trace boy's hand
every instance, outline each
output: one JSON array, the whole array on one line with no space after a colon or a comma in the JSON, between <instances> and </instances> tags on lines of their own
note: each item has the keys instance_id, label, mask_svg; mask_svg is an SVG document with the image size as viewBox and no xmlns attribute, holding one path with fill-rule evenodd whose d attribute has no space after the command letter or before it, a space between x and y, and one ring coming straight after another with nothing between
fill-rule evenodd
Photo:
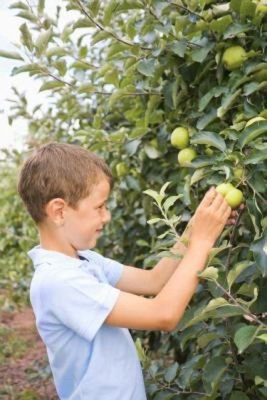
<instances>
[{"instance_id":1,"label":"boy's hand","mask_svg":"<svg viewBox=\"0 0 267 400\"><path fill-rule=\"evenodd\" d=\"M232 210L222 195L216 191L213 186L206 194L197 209L193 218L193 222L191 226L190 245L194 245L195 243L208 246L211 249L221 233L224 227L228 223L235 223L235 218L237 214L234 212Z\"/></svg>"}]
</instances>

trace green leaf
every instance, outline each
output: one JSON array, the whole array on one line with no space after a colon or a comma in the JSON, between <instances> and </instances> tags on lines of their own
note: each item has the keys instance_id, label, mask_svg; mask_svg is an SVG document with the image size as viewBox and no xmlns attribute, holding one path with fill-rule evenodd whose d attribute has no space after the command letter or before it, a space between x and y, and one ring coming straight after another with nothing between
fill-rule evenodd
<instances>
[{"instance_id":1,"label":"green leaf","mask_svg":"<svg viewBox=\"0 0 267 400\"><path fill-rule=\"evenodd\" d=\"M178 368L179 366L177 362L176 362L171 365L171 366L167 368L164 375L164 379L169 383L171 383L175 378L177 374Z\"/></svg>"},{"instance_id":2,"label":"green leaf","mask_svg":"<svg viewBox=\"0 0 267 400\"><path fill-rule=\"evenodd\" d=\"M90 0L87 2L88 6L87 4L87 9L91 11L89 12L93 12L92 13L95 18L98 14L100 9L100 0Z\"/></svg>"},{"instance_id":3,"label":"green leaf","mask_svg":"<svg viewBox=\"0 0 267 400\"><path fill-rule=\"evenodd\" d=\"M34 23L37 23L38 21L37 17L31 12L29 11L22 11L17 14L17 17L20 17Z\"/></svg>"},{"instance_id":4,"label":"green leaf","mask_svg":"<svg viewBox=\"0 0 267 400\"><path fill-rule=\"evenodd\" d=\"M267 333L263 334L260 335L255 337L263 341L267 344Z\"/></svg>"},{"instance_id":5,"label":"green leaf","mask_svg":"<svg viewBox=\"0 0 267 400\"><path fill-rule=\"evenodd\" d=\"M200 112L204 111L204 110L209 103L213 97L218 97L220 96L228 90L226 87L222 87L218 86L213 88L209 91L202 97L201 98L199 102L199 110Z\"/></svg>"},{"instance_id":6,"label":"green leaf","mask_svg":"<svg viewBox=\"0 0 267 400\"><path fill-rule=\"evenodd\" d=\"M25 23L20 26L21 36L21 40L22 44L26 46L28 49L28 50L32 51L34 46L33 45L32 36L30 32L26 23Z\"/></svg>"},{"instance_id":7,"label":"green leaf","mask_svg":"<svg viewBox=\"0 0 267 400\"><path fill-rule=\"evenodd\" d=\"M214 281L218 280L218 270L217 268L210 266L212 267L207 267L204 271L198 274L199 277L207 280Z\"/></svg>"},{"instance_id":8,"label":"green leaf","mask_svg":"<svg viewBox=\"0 0 267 400\"><path fill-rule=\"evenodd\" d=\"M182 58L184 57L187 45L186 46L186 41L180 40L182 41L174 41L170 46L170 50L175 54Z\"/></svg>"},{"instance_id":9,"label":"green leaf","mask_svg":"<svg viewBox=\"0 0 267 400\"><path fill-rule=\"evenodd\" d=\"M20 67L17 67L13 68L11 75L12 76L16 75L20 73L28 72L33 73L40 73L44 71L45 69L45 67L39 64L35 63L31 64L27 64Z\"/></svg>"},{"instance_id":10,"label":"green leaf","mask_svg":"<svg viewBox=\"0 0 267 400\"><path fill-rule=\"evenodd\" d=\"M38 4L37 11L38 9L38 14L42 14L44 10L45 6L45 0L38 0Z\"/></svg>"},{"instance_id":11,"label":"green leaf","mask_svg":"<svg viewBox=\"0 0 267 400\"><path fill-rule=\"evenodd\" d=\"M47 57L58 56L58 57L65 56L68 52L64 48L58 47L49 47L51 48L47 49L46 54Z\"/></svg>"},{"instance_id":12,"label":"green leaf","mask_svg":"<svg viewBox=\"0 0 267 400\"><path fill-rule=\"evenodd\" d=\"M204 114L203 115L197 122L197 126L196 124L197 129L202 130L206 128L210 123L217 119L217 110L214 108L212 108L208 113Z\"/></svg>"},{"instance_id":13,"label":"green leaf","mask_svg":"<svg viewBox=\"0 0 267 400\"><path fill-rule=\"evenodd\" d=\"M46 51L47 47L52 35L52 31L50 28L49 30L42 32L38 37L35 44L37 56L40 56Z\"/></svg>"},{"instance_id":14,"label":"green leaf","mask_svg":"<svg viewBox=\"0 0 267 400\"><path fill-rule=\"evenodd\" d=\"M205 366L203 372L203 382L206 389L210 394L214 393L214 392L218 386L222 377L227 368L227 365L223 356L218 356L217 357L213 357Z\"/></svg>"},{"instance_id":15,"label":"green leaf","mask_svg":"<svg viewBox=\"0 0 267 400\"><path fill-rule=\"evenodd\" d=\"M248 396L243 392L238 391L234 391L231 395L230 399L228 400L250 400Z\"/></svg>"},{"instance_id":16,"label":"green leaf","mask_svg":"<svg viewBox=\"0 0 267 400\"><path fill-rule=\"evenodd\" d=\"M221 34L225 32L225 31L228 27L230 25L233 23L233 20L231 15L227 15L220 18L212 20L210 23L210 27L212 30Z\"/></svg>"},{"instance_id":17,"label":"green leaf","mask_svg":"<svg viewBox=\"0 0 267 400\"><path fill-rule=\"evenodd\" d=\"M206 175L207 174L207 170L204 168L199 168L197 169L196 169L191 177L190 182L190 186L191 186L203 179Z\"/></svg>"},{"instance_id":18,"label":"green leaf","mask_svg":"<svg viewBox=\"0 0 267 400\"><path fill-rule=\"evenodd\" d=\"M226 149L226 145L224 140L218 134L211 132L205 131L200 133L193 136L189 141L193 144L205 144L209 146L212 146L222 151L223 153Z\"/></svg>"},{"instance_id":19,"label":"green leaf","mask_svg":"<svg viewBox=\"0 0 267 400\"><path fill-rule=\"evenodd\" d=\"M20 60L24 61L23 60L23 59L20 55L20 54L16 52L12 52L3 50L0 50L0 57L11 59Z\"/></svg>"},{"instance_id":20,"label":"green leaf","mask_svg":"<svg viewBox=\"0 0 267 400\"><path fill-rule=\"evenodd\" d=\"M238 139L238 143L241 149L247 144L249 143L261 135L266 134L267 132L267 122L263 121L256 121L256 122L246 128L245 129Z\"/></svg>"},{"instance_id":21,"label":"green leaf","mask_svg":"<svg viewBox=\"0 0 267 400\"><path fill-rule=\"evenodd\" d=\"M238 353L240 354L251 344L252 344L260 328L256 326L243 326L237 330L234 336L234 342L236 345L238 349Z\"/></svg>"},{"instance_id":22,"label":"green leaf","mask_svg":"<svg viewBox=\"0 0 267 400\"><path fill-rule=\"evenodd\" d=\"M191 57L193 61L201 63L204 61L211 50L214 46L214 43L207 43L204 47L201 48L197 48L191 51Z\"/></svg>"},{"instance_id":23,"label":"green leaf","mask_svg":"<svg viewBox=\"0 0 267 400\"><path fill-rule=\"evenodd\" d=\"M205 307L200 311L198 311L196 315L187 322L184 328L187 328L199 322L207 319L213 317L213 318L219 316L218 310L221 308L223 309L228 306L227 310L230 308L236 309L238 307L232 305L223 298L221 297L217 297L219 298L213 299L208 303L206 307Z\"/></svg>"},{"instance_id":24,"label":"green leaf","mask_svg":"<svg viewBox=\"0 0 267 400\"><path fill-rule=\"evenodd\" d=\"M146 59L138 62L137 66L137 70L142 74L148 77L151 76L153 76L155 72L155 59Z\"/></svg>"},{"instance_id":25,"label":"green leaf","mask_svg":"<svg viewBox=\"0 0 267 400\"><path fill-rule=\"evenodd\" d=\"M232 106L233 104L241 94L242 93L242 89L238 89L236 92L228 94L223 100L222 103L221 107L218 108L217 112L217 116L220 118L222 118L228 111Z\"/></svg>"},{"instance_id":26,"label":"green leaf","mask_svg":"<svg viewBox=\"0 0 267 400\"><path fill-rule=\"evenodd\" d=\"M90 83L84 83L79 86L77 91L79 92L77 93L91 93L95 91L95 87Z\"/></svg>"},{"instance_id":27,"label":"green leaf","mask_svg":"<svg viewBox=\"0 0 267 400\"><path fill-rule=\"evenodd\" d=\"M262 148L264 149L260 150L257 150L252 152L248 155L244 161L245 166L246 165L253 164L257 164L262 161L267 159L267 149Z\"/></svg>"},{"instance_id":28,"label":"green leaf","mask_svg":"<svg viewBox=\"0 0 267 400\"><path fill-rule=\"evenodd\" d=\"M231 0L230 2L230 6L232 10L238 13L239 13L241 4L242 2L242 0Z\"/></svg>"},{"instance_id":29,"label":"green leaf","mask_svg":"<svg viewBox=\"0 0 267 400\"><path fill-rule=\"evenodd\" d=\"M170 207L174 205L174 204L177 200L178 199L182 197L181 195L176 195L178 196L171 196L166 199L163 205L163 206L165 213L167 213Z\"/></svg>"},{"instance_id":30,"label":"green leaf","mask_svg":"<svg viewBox=\"0 0 267 400\"><path fill-rule=\"evenodd\" d=\"M160 191L160 195L164 197L165 196L165 192L167 188L170 184L172 182L169 181L165 183L164 184L162 187Z\"/></svg>"},{"instance_id":31,"label":"green leaf","mask_svg":"<svg viewBox=\"0 0 267 400\"><path fill-rule=\"evenodd\" d=\"M90 18L81 18L79 19L73 24L73 28L74 30L80 28L85 28L92 27L96 26L88 19Z\"/></svg>"},{"instance_id":32,"label":"green leaf","mask_svg":"<svg viewBox=\"0 0 267 400\"><path fill-rule=\"evenodd\" d=\"M144 150L149 159L155 159L159 158L161 154L159 150L152 146L148 144L150 143L146 143L144 146Z\"/></svg>"},{"instance_id":33,"label":"green leaf","mask_svg":"<svg viewBox=\"0 0 267 400\"><path fill-rule=\"evenodd\" d=\"M18 9L27 10L28 12L29 8L26 4L21 1L17 1L19 2L16 2L10 5L9 8L9 9L13 9L18 8Z\"/></svg>"},{"instance_id":34,"label":"green leaf","mask_svg":"<svg viewBox=\"0 0 267 400\"><path fill-rule=\"evenodd\" d=\"M104 9L103 22L104 26L105 26L111 23L110 22L115 11L118 7L119 5L117 0L110 0L107 4L105 8Z\"/></svg>"},{"instance_id":35,"label":"green leaf","mask_svg":"<svg viewBox=\"0 0 267 400\"><path fill-rule=\"evenodd\" d=\"M250 248L253 253L254 258L263 276L263 277L267 276L267 231L265 231L262 237L259 239L253 242Z\"/></svg>"},{"instance_id":36,"label":"green leaf","mask_svg":"<svg viewBox=\"0 0 267 400\"><path fill-rule=\"evenodd\" d=\"M162 221L162 219L160 218L153 218L149 220L146 222L150 225L152 225L160 221Z\"/></svg>"},{"instance_id":37,"label":"green leaf","mask_svg":"<svg viewBox=\"0 0 267 400\"><path fill-rule=\"evenodd\" d=\"M256 4L253 3L252 0L242 0L240 7L240 10L239 10L241 18L244 20L246 16L250 17L254 17L256 8Z\"/></svg>"},{"instance_id":38,"label":"green leaf","mask_svg":"<svg viewBox=\"0 0 267 400\"><path fill-rule=\"evenodd\" d=\"M227 276L227 281L229 288L230 290L232 286L238 276L247 268L253 264L254 263L247 260L245 260L245 261L237 263L230 271Z\"/></svg>"},{"instance_id":39,"label":"green leaf","mask_svg":"<svg viewBox=\"0 0 267 400\"><path fill-rule=\"evenodd\" d=\"M62 82L56 81L56 80L54 81L50 81L46 82L41 86L39 90L40 92L42 91L54 89L60 88L66 85Z\"/></svg>"},{"instance_id":40,"label":"green leaf","mask_svg":"<svg viewBox=\"0 0 267 400\"><path fill-rule=\"evenodd\" d=\"M154 199L158 205L161 205L162 199L163 201L164 196L160 194L153 190L149 189L142 192L148 195Z\"/></svg>"}]
</instances>

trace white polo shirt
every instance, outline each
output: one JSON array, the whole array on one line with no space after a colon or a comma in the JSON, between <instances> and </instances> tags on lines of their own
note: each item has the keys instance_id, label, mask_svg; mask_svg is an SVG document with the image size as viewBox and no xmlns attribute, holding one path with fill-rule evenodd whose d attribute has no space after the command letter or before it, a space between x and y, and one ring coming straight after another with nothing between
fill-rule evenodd
<instances>
[{"instance_id":1,"label":"white polo shirt","mask_svg":"<svg viewBox=\"0 0 267 400\"><path fill-rule=\"evenodd\" d=\"M30 299L36 319L36 325L39 333L46 346L49 361L58 395L61 400L146 400L143 376L134 343L128 329L109 326L104 321L114 306L120 291L114 287L122 274L123 265L113 260L106 258L91 250L79 251L78 255L86 259L77 259L58 252L45 250L38 245L28 253L33 262L35 270L30 289Z\"/></svg>"}]
</instances>

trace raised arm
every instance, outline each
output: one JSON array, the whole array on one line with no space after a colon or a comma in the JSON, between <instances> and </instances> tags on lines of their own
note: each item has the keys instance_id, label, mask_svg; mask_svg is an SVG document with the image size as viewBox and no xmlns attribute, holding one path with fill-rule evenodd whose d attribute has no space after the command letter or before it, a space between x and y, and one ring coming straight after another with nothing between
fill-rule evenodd
<instances>
[{"instance_id":1,"label":"raised arm","mask_svg":"<svg viewBox=\"0 0 267 400\"><path fill-rule=\"evenodd\" d=\"M198 272L204 269L208 255L216 240L221 233L231 214L231 209L222 196L213 187L205 196L195 214L189 244L186 253L179 266L168 281L157 295L152 299L145 298L125 292L121 292L117 301L113 309L107 318L106 323L114 326L118 326L136 329L155 330L164 330L169 331L174 329L184 313L187 306L193 295L198 284Z\"/></svg>"}]
</instances>

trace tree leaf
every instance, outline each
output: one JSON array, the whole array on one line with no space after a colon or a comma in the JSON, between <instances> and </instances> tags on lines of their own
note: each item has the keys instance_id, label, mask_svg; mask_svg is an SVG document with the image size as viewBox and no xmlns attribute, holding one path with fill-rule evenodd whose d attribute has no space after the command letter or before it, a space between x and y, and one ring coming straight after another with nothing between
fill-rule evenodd
<instances>
[{"instance_id":1,"label":"tree leaf","mask_svg":"<svg viewBox=\"0 0 267 400\"><path fill-rule=\"evenodd\" d=\"M45 6L45 0L38 0L38 6L37 8L38 14L42 14L44 10Z\"/></svg>"},{"instance_id":2,"label":"tree leaf","mask_svg":"<svg viewBox=\"0 0 267 400\"><path fill-rule=\"evenodd\" d=\"M21 1L17 1L19 2L12 3L9 7L9 9L14 9L16 8L28 11L29 9L29 8L26 4Z\"/></svg>"},{"instance_id":3,"label":"tree leaf","mask_svg":"<svg viewBox=\"0 0 267 400\"><path fill-rule=\"evenodd\" d=\"M224 140L217 134L212 132L205 131L200 133L193 136L190 140L191 144L205 144L209 146L212 146L224 152L226 149L226 145Z\"/></svg>"},{"instance_id":4,"label":"tree leaf","mask_svg":"<svg viewBox=\"0 0 267 400\"><path fill-rule=\"evenodd\" d=\"M146 77L153 76L155 72L155 59L146 59L138 62L137 66L137 70L143 75L148 76Z\"/></svg>"},{"instance_id":5,"label":"tree leaf","mask_svg":"<svg viewBox=\"0 0 267 400\"><path fill-rule=\"evenodd\" d=\"M223 375L227 368L227 365L223 356L218 356L213 358L205 365L203 372L203 382L206 389L210 394L214 393Z\"/></svg>"},{"instance_id":6,"label":"tree leaf","mask_svg":"<svg viewBox=\"0 0 267 400\"><path fill-rule=\"evenodd\" d=\"M95 91L95 87L91 84L93 83L85 83L81 84L78 88L78 93L91 93Z\"/></svg>"},{"instance_id":7,"label":"tree leaf","mask_svg":"<svg viewBox=\"0 0 267 400\"><path fill-rule=\"evenodd\" d=\"M254 340L260 328L257 326L243 326L237 330L234 336L234 342L236 345L238 349L238 353L241 354Z\"/></svg>"},{"instance_id":8,"label":"tree leaf","mask_svg":"<svg viewBox=\"0 0 267 400\"><path fill-rule=\"evenodd\" d=\"M265 121L256 121L256 122L246 128L240 136L238 140L238 143L241 149L247 144L249 143L261 135L266 134L267 134L267 122Z\"/></svg>"},{"instance_id":9,"label":"tree leaf","mask_svg":"<svg viewBox=\"0 0 267 400\"><path fill-rule=\"evenodd\" d=\"M37 52L36 50L36 52L39 57L46 51L47 47L52 35L52 29L48 29L47 31L41 32L37 39L35 44Z\"/></svg>"},{"instance_id":10,"label":"tree leaf","mask_svg":"<svg viewBox=\"0 0 267 400\"><path fill-rule=\"evenodd\" d=\"M228 400L250 400L248 396L243 392L238 391L234 391L231 395L230 399Z\"/></svg>"},{"instance_id":11,"label":"tree leaf","mask_svg":"<svg viewBox=\"0 0 267 400\"><path fill-rule=\"evenodd\" d=\"M178 199L182 197L181 195L176 195L178 196L171 196L167 198L163 204L164 211L167 213L170 207L174 205L174 204L177 200Z\"/></svg>"},{"instance_id":12,"label":"tree leaf","mask_svg":"<svg viewBox=\"0 0 267 400\"><path fill-rule=\"evenodd\" d=\"M229 272L227 276L227 282L230 290L232 286L238 276L247 268L254 263L247 260L246 260L236 264Z\"/></svg>"},{"instance_id":13,"label":"tree leaf","mask_svg":"<svg viewBox=\"0 0 267 400\"><path fill-rule=\"evenodd\" d=\"M26 23L25 23L20 26L21 36L21 40L22 44L23 44L31 51L33 50L34 44L33 46L32 36L30 32Z\"/></svg>"},{"instance_id":14,"label":"tree leaf","mask_svg":"<svg viewBox=\"0 0 267 400\"><path fill-rule=\"evenodd\" d=\"M11 59L20 60L24 61L23 60L23 59L20 55L20 54L16 52L12 52L3 50L0 50L0 57Z\"/></svg>"},{"instance_id":15,"label":"tree leaf","mask_svg":"<svg viewBox=\"0 0 267 400\"><path fill-rule=\"evenodd\" d=\"M242 92L242 89L238 89L236 92L228 94L223 100L221 105L222 106L218 108L217 112L217 116L220 118L221 118L226 114L233 104L235 102Z\"/></svg>"},{"instance_id":16,"label":"tree leaf","mask_svg":"<svg viewBox=\"0 0 267 400\"><path fill-rule=\"evenodd\" d=\"M164 379L169 383L170 383L175 379L178 369L179 366L177 362L174 362L171 366L167 368L164 375Z\"/></svg>"},{"instance_id":17,"label":"tree leaf","mask_svg":"<svg viewBox=\"0 0 267 400\"><path fill-rule=\"evenodd\" d=\"M208 54L214 46L214 43L207 43L204 47L200 48L197 48L191 51L191 57L193 61L201 63L204 61Z\"/></svg>"},{"instance_id":18,"label":"tree leaf","mask_svg":"<svg viewBox=\"0 0 267 400\"><path fill-rule=\"evenodd\" d=\"M186 41L180 40L182 41L174 41L170 46L170 50L172 50L174 54L178 55L179 57L183 58L186 50L187 44L186 46Z\"/></svg>"},{"instance_id":19,"label":"tree leaf","mask_svg":"<svg viewBox=\"0 0 267 400\"><path fill-rule=\"evenodd\" d=\"M199 273L198 274L199 277L207 280L214 281L218 280L218 269L214 267L210 266L212 267L207 267L203 272Z\"/></svg>"},{"instance_id":20,"label":"tree leaf","mask_svg":"<svg viewBox=\"0 0 267 400\"><path fill-rule=\"evenodd\" d=\"M261 340L263 340L267 345L267 333L263 334L260 335L255 337Z\"/></svg>"},{"instance_id":21,"label":"tree leaf","mask_svg":"<svg viewBox=\"0 0 267 400\"><path fill-rule=\"evenodd\" d=\"M251 251L253 252L254 258L263 276L263 277L267 276L267 231L265 231L262 237L258 240L254 241L250 247Z\"/></svg>"},{"instance_id":22,"label":"tree leaf","mask_svg":"<svg viewBox=\"0 0 267 400\"><path fill-rule=\"evenodd\" d=\"M167 188L170 184L172 182L167 181L169 182L164 183L164 184L160 190L160 195L164 197L165 196L165 192Z\"/></svg>"},{"instance_id":23,"label":"tree leaf","mask_svg":"<svg viewBox=\"0 0 267 400\"><path fill-rule=\"evenodd\" d=\"M54 89L60 88L66 85L62 82L61 82L54 80L55 81L50 81L46 82L42 85L41 86L39 90L40 92L42 91Z\"/></svg>"},{"instance_id":24,"label":"tree leaf","mask_svg":"<svg viewBox=\"0 0 267 400\"><path fill-rule=\"evenodd\" d=\"M231 15L227 15L211 21L210 23L210 27L212 30L221 34L225 32L225 31L228 27L230 25L233 23L233 20Z\"/></svg>"},{"instance_id":25,"label":"tree leaf","mask_svg":"<svg viewBox=\"0 0 267 400\"><path fill-rule=\"evenodd\" d=\"M161 205L162 199L163 201L164 196L160 194L153 190L149 189L142 192L148 195L154 199L158 205Z\"/></svg>"},{"instance_id":26,"label":"tree leaf","mask_svg":"<svg viewBox=\"0 0 267 400\"><path fill-rule=\"evenodd\" d=\"M34 73L40 73L45 71L45 66L39 65L41 64L34 63L32 64L27 64L20 67L14 67L12 71L11 76L18 75L16 74L27 72Z\"/></svg>"},{"instance_id":27,"label":"tree leaf","mask_svg":"<svg viewBox=\"0 0 267 400\"><path fill-rule=\"evenodd\" d=\"M37 17L31 12L29 11L24 10L22 11L17 14L17 17L21 17L22 18L30 21L34 23L37 23L38 21Z\"/></svg>"}]
</instances>

